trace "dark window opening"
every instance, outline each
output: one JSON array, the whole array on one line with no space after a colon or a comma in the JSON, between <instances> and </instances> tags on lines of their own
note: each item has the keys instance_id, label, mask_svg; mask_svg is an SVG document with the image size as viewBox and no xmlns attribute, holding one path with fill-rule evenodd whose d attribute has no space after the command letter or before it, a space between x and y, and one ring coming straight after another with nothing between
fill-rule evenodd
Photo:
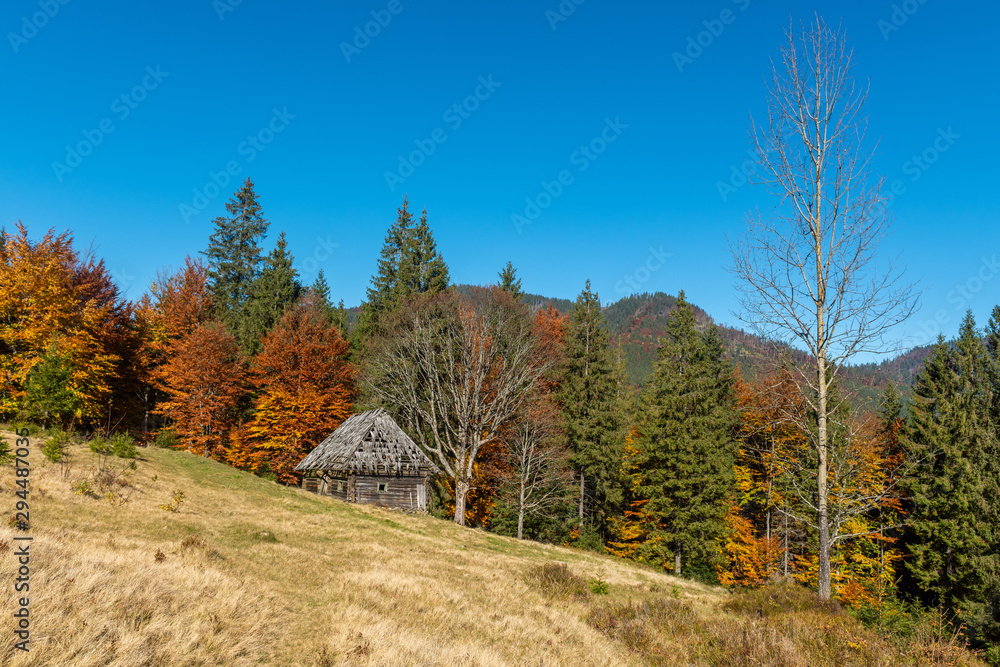
<instances>
[{"instance_id":1,"label":"dark window opening","mask_svg":"<svg viewBox=\"0 0 1000 667\"><path fill-rule=\"evenodd\" d=\"M378 492L386 492L387 490L388 484L386 483L378 483L377 488Z\"/></svg>"}]
</instances>

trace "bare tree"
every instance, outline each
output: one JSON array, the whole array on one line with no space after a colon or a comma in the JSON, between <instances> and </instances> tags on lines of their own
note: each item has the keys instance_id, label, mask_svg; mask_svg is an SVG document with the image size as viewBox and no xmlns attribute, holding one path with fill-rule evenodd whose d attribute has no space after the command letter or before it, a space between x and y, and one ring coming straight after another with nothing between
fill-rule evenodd
<instances>
[{"instance_id":1,"label":"bare tree","mask_svg":"<svg viewBox=\"0 0 1000 667\"><path fill-rule=\"evenodd\" d=\"M865 148L867 121L863 114L868 89L858 88L852 77L853 56L841 31L830 29L820 17L797 37L790 29L778 63L772 63L772 77L768 86L767 123L752 122L751 135L759 158L753 174L779 200L772 216L750 215L747 234L733 245L734 270L740 279L742 319L762 335L803 345L813 362L799 374L800 388L815 417L813 440L817 458L815 511L819 540L819 598L830 599L829 418L837 406L829 404L830 390L844 364L860 353L883 353L899 348L890 338L893 329L913 312L916 302L914 285L902 283L901 273L891 259L879 266L877 249L892 228L882 189L885 182L870 170L874 149Z\"/></svg>"},{"instance_id":2,"label":"bare tree","mask_svg":"<svg viewBox=\"0 0 1000 667\"><path fill-rule=\"evenodd\" d=\"M525 410L508 431L503 440L504 448L509 467L504 480L504 492L518 509L517 538L523 539L524 520L526 516L540 513L567 500L572 474L568 467L568 455L566 449L558 440L558 417L553 406L543 402L536 402Z\"/></svg>"},{"instance_id":3,"label":"bare tree","mask_svg":"<svg viewBox=\"0 0 1000 667\"><path fill-rule=\"evenodd\" d=\"M465 525L466 497L471 488L474 464L481 449L496 439L524 405L530 390L547 369L549 362L537 353L531 322L524 309L503 290L493 288L475 290L471 297L463 297L454 292L443 292L430 297L418 297L406 304L389 320L368 361L363 380L371 396L404 421L425 451L430 454L455 484L455 523Z\"/></svg>"}]
</instances>

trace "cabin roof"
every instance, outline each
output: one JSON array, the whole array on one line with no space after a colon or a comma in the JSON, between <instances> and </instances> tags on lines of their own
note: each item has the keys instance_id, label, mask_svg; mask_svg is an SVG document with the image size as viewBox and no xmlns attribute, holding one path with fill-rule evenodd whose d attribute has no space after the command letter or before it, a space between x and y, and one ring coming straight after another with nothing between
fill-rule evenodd
<instances>
[{"instance_id":1,"label":"cabin roof","mask_svg":"<svg viewBox=\"0 0 1000 667\"><path fill-rule=\"evenodd\" d=\"M439 472L438 468L399 426L384 409L378 408L362 413L353 415L346 420L329 436L309 453L296 467L296 471L330 471L366 474Z\"/></svg>"}]
</instances>

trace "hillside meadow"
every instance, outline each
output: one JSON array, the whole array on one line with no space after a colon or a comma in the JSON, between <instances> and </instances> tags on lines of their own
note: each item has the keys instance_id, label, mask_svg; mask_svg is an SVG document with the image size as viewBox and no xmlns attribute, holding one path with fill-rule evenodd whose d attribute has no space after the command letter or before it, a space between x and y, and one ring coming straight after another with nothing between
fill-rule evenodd
<instances>
[{"instance_id":1,"label":"hillside meadow","mask_svg":"<svg viewBox=\"0 0 1000 667\"><path fill-rule=\"evenodd\" d=\"M786 665L979 665L947 636L926 631L903 642L881 638L840 609L818 605L811 592L779 583L748 594L731 594L608 556L503 537L425 516L347 504L277 484L188 453L152 448L141 448L133 470L129 460L99 456L77 443L58 464L40 455L40 439L31 438L31 651L14 650L13 536L14 466L5 462L0 477L4 521L0 533L0 578L3 582L0 661L3 665L291 665L314 666L345 665Z\"/></svg>"}]
</instances>

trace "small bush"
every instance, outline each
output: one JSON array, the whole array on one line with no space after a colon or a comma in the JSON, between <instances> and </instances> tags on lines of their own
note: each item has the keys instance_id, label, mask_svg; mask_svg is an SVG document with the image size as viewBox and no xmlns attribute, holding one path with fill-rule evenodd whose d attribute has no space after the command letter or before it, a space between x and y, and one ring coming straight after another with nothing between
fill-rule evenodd
<instances>
[{"instance_id":1,"label":"small bush","mask_svg":"<svg viewBox=\"0 0 1000 667\"><path fill-rule=\"evenodd\" d=\"M597 595L606 595L609 591L609 586L607 582L603 580L602 576L598 575L595 579L591 580L589 584L591 592Z\"/></svg>"},{"instance_id":2,"label":"small bush","mask_svg":"<svg viewBox=\"0 0 1000 667\"><path fill-rule=\"evenodd\" d=\"M56 463L64 458L66 446L71 442L72 437L71 433L62 430L58 430L53 432L45 441L41 450L44 456L51 462Z\"/></svg>"},{"instance_id":3,"label":"small bush","mask_svg":"<svg viewBox=\"0 0 1000 667\"><path fill-rule=\"evenodd\" d=\"M154 560L158 563L166 561L166 556L161 549L157 549L157 550L154 556Z\"/></svg>"},{"instance_id":4,"label":"small bush","mask_svg":"<svg viewBox=\"0 0 1000 667\"><path fill-rule=\"evenodd\" d=\"M90 449L96 453L103 455L113 455L121 458L134 459L137 455L136 441L129 433L117 433L107 438L100 436L94 438L90 443Z\"/></svg>"},{"instance_id":5,"label":"small bush","mask_svg":"<svg viewBox=\"0 0 1000 667\"><path fill-rule=\"evenodd\" d=\"M160 505L161 509L175 513L179 512L180 507L184 501L184 493L180 491L175 491L173 498L169 503Z\"/></svg>"},{"instance_id":6,"label":"small bush","mask_svg":"<svg viewBox=\"0 0 1000 667\"><path fill-rule=\"evenodd\" d=\"M736 594L723 605L727 609L750 617L767 618L775 615L808 611L817 611L839 615L843 614L839 605L834 601L821 602L814 591L800 585L789 582L779 582Z\"/></svg>"},{"instance_id":7,"label":"small bush","mask_svg":"<svg viewBox=\"0 0 1000 667\"><path fill-rule=\"evenodd\" d=\"M71 487L74 493L79 495L90 496L94 496L92 481L84 478L83 480L76 480L71 483Z\"/></svg>"},{"instance_id":8,"label":"small bush","mask_svg":"<svg viewBox=\"0 0 1000 667\"><path fill-rule=\"evenodd\" d=\"M528 570L525 575L525 579L528 584L536 588L545 595L551 597L565 597L586 598L588 589L586 580L572 573L566 563L548 562Z\"/></svg>"},{"instance_id":9,"label":"small bush","mask_svg":"<svg viewBox=\"0 0 1000 667\"><path fill-rule=\"evenodd\" d=\"M152 443L155 447L168 449L172 449L177 447L179 441L175 432L171 430L163 430L158 433L153 440Z\"/></svg>"},{"instance_id":10,"label":"small bush","mask_svg":"<svg viewBox=\"0 0 1000 667\"><path fill-rule=\"evenodd\" d=\"M182 540L181 545L182 549L187 549L204 548L206 545L205 541L197 535L193 535Z\"/></svg>"}]
</instances>

